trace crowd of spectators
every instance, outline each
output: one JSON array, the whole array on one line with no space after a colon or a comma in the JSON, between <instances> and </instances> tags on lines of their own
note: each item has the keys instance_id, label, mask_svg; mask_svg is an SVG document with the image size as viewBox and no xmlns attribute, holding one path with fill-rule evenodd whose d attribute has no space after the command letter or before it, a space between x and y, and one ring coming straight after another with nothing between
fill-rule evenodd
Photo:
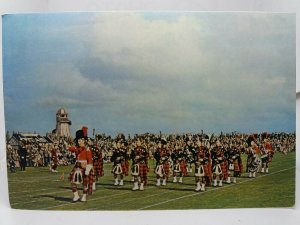
<instances>
[{"instance_id":1,"label":"crowd of spectators","mask_svg":"<svg viewBox=\"0 0 300 225\"><path fill-rule=\"evenodd\" d=\"M249 139L254 140L258 146L262 145L265 138L267 138L269 143L272 145L274 152L279 152L286 154L296 149L295 144L295 133L272 133L268 134L264 133L256 134L224 133L216 135L213 134L209 135L202 132L197 134L188 133L184 134L173 134L167 135L159 133L160 134L146 133L144 134L125 137L123 134L119 134L114 137L104 134L97 134L94 138L94 144L98 146L98 148L102 150L104 162L109 162L115 148L116 148L117 142L122 141L127 151L131 151L135 147L134 143L137 138L141 141L142 146L149 152L149 157L152 158L160 139L164 137L168 144L168 148L171 152L177 146L181 146L183 149L186 144L187 140L189 140L189 144L196 147L198 141L202 141L208 148L212 148L218 140L223 146L229 146L234 143L242 148L246 148L249 143ZM16 171L16 168L20 167L21 157L25 154L26 160L25 162L27 167L46 167L50 165L51 161L51 150L55 147L57 151L58 165L63 167L75 163L75 155L68 150L68 146L73 145L73 141L71 138L61 137L59 138L54 138L53 143L24 142L20 143L19 149L13 148L7 143L7 161L11 172Z\"/></svg>"}]
</instances>

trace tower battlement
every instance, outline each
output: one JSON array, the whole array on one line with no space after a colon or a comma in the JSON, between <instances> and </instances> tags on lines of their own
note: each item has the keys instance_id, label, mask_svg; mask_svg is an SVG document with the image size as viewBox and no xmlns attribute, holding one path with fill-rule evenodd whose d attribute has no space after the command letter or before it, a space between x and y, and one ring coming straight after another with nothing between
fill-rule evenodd
<instances>
[{"instance_id":1,"label":"tower battlement","mask_svg":"<svg viewBox=\"0 0 300 225\"><path fill-rule=\"evenodd\" d=\"M70 128L71 122L68 117L68 114L65 108L61 108L57 111L56 116L56 128L55 132L57 136L62 137L60 136L69 137L71 136L70 132Z\"/></svg>"}]
</instances>

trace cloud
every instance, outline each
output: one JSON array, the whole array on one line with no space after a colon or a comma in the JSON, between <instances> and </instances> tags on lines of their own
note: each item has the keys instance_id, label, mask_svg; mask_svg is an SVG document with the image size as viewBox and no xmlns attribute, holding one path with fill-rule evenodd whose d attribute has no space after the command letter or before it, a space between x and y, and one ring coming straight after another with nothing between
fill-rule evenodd
<instances>
[{"instance_id":1,"label":"cloud","mask_svg":"<svg viewBox=\"0 0 300 225\"><path fill-rule=\"evenodd\" d=\"M163 13L156 17L147 15L147 13L127 13L104 13L83 15L85 23L81 23L73 18L68 20L62 17L59 23L40 26L39 33L32 36L30 43L37 43L37 47L26 50L25 54L29 59L26 65L20 66L20 79L25 73L31 82L31 101L42 110L59 108L62 104L68 108L77 124L84 122L111 132L118 130L143 131L164 129L168 131L181 130L199 130L203 128L210 130L255 130L278 129L282 125L281 121L290 124L290 129L294 129L293 123L295 119L294 98L295 66L295 24L294 17L288 14L178 13ZM21 86L24 79L19 80L14 85ZM21 93L19 89L16 94Z\"/></svg>"}]
</instances>

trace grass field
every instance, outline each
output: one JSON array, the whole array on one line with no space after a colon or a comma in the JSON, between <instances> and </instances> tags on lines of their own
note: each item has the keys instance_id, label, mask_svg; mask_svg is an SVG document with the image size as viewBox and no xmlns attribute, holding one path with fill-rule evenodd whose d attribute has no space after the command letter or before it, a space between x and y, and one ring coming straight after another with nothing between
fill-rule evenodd
<instances>
[{"instance_id":1,"label":"grass field","mask_svg":"<svg viewBox=\"0 0 300 225\"><path fill-rule=\"evenodd\" d=\"M224 208L243 208L284 207L293 207L295 203L295 151L286 155L279 153L275 154L273 161L270 165L270 174L257 174L257 178L248 178L246 173L243 173L242 177L238 178L237 184L224 184L223 187L207 187L205 192L194 192L195 187L193 173L184 178L184 184L174 184L170 182L165 187L155 187L156 180L153 171L153 162L150 163L151 171L149 174L149 182L144 191L131 191L132 185L130 176L125 178L125 185L117 187L113 186L113 177L110 172L111 168L111 164L105 164L105 176L98 181L97 185L97 189L92 196L88 196L88 202L84 202L71 203L73 196L67 177L72 168L71 166L59 167L59 173L55 174L51 173L48 168L43 167L37 168L27 168L26 172L8 173L9 195L12 208L21 209L52 210L151 210L174 209L201 209ZM61 172L65 172L65 179L60 181Z\"/></svg>"}]
</instances>

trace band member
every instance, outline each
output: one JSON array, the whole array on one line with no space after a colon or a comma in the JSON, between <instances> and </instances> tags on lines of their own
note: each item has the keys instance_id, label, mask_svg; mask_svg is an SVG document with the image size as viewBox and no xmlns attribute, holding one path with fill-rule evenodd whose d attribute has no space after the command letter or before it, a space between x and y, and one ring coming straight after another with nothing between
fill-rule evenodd
<instances>
[{"instance_id":1,"label":"band member","mask_svg":"<svg viewBox=\"0 0 300 225\"><path fill-rule=\"evenodd\" d=\"M96 183L99 179L100 177L104 176L103 165L103 161L102 152L98 147L96 143L95 145L93 139L89 138L88 140L88 144L91 151L92 151L93 165L93 173L94 177L93 181L94 181L92 186L92 190L96 190Z\"/></svg>"},{"instance_id":2,"label":"band member","mask_svg":"<svg viewBox=\"0 0 300 225\"><path fill-rule=\"evenodd\" d=\"M211 181L211 169L209 164L210 156L209 151L207 147L203 145L203 142L197 142L198 146L196 158L195 163L195 172L194 176L195 176L196 187L195 191L205 191L205 186L206 186L210 185Z\"/></svg>"},{"instance_id":3,"label":"band member","mask_svg":"<svg viewBox=\"0 0 300 225\"><path fill-rule=\"evenodd\" d=\"M77 131L75 140L76 146L72 146L67 149L72 152L76 153L76 162L74 167L70 174L69 179L71 183L74 196L73 198L73 202L77 202L80 198L77 185L82 184L83 186L83 194L81 198L81 202L87 202L87 193L92 193L93 175L93 163L92 154L91 150L87 146L87 128L83 127L82 129Z\"/></svg>"},{"instance_id":4,"label":"band member","mask_svg":"<svg viewBox=\"0 0 300 225\"><path fill-rule=\"evenodd\" d=\"M174 162L173 165L173 183L176 183L177 181L177 175L179 178L178 182L183 184L183 177L188 175L187 174L186 161L184 153L180 147L179 145L175 145L175 150L172 152L171 157L172 161Z\"/></svg>"},{"instance_id":5,"label":"band member","mask_svg":"<svg viewBox=\"0 0 300 225\"><path fill-rule=\"evenodd\" d=\"M124 175L127 176L129 175L129 168L130 154L128 146L128 143L125 141L123 141L121 145L122 152L124 159L122 166L123 167Z\"/></svg>"},{"instance_id":6,"label":"band member","mask_svg":"<svg viewBox=\"0 0 300 225\"><path fill-rule=\"evenodd\" d=\"M141 146L141 142L138 138L137 140L135 149L132 152L131 156L133 160L132 170L132 174L134 178L133 186L132 190L144 190L144 187L147 183L147 175L149 171L148 162L148 153L145 148ZM139 181L140 183L140 188L139 185Z\"/></svg>"},{"instance_id":7,"label":"band member","mask_svg":"<svg viewBox=\"0 0 300 225\"><path fill-rule=\"evenodd\" d=\"M213 186L216 187L217 185L217 178L219 178L219 184L220 188L222 186L223 174L223 173L227 173L227 170L225 162L224 152L219 141L217 141L216 146L216 147L212 149L212 162L213 170L212 168L213 178Z\"/></svg>"},{"instance_id":8,"label":"band member","mask_svg":"<svg viewBox=\"0 0 300 225\"><path fill-rule=\"evenodd\" d=\"M51 157L50 170L52 172L57 173L58 171L56 170L58 165L58 160L57 149L58 147L56 143L51 150L50 155L51 153Z\"/></svg>"},{"instance_id":9,"label":"band member","mask_svg":"<svg viewBox=\"0 0 300 225\"><path fill-rule=\"evenodd\" d=\"M188 138L186 138L186 141L184 149L186 156L187 167L186 165L187 170L188 174L189 172L192 173L192 167L195 162L195 154L196 154L194 146L192 145L192 141Z\"/></svg>"},{"instance_id":10,"label":"band member","mask_svg":"<svg viewBox=\"0 0 300 225\"><path fill-rule=\"evenodd\" d=\"M249 172L248 178L252 178L256 177L256 173L258 169L261 162L261 161L258 157L257 153L255 149L256 149L257 146L252 140L251 145L246 151L247 157L247 167L246 171Z\"/></svg>"},{"instance_id":11,"label":"band member","mask_svg":"<svg viewBox=\"0 0 300 225\"><path fill-rule=\"evenodd\" d=\"M160 186L161 184L162 179L163 181L164 170L163 165L163 161L161 159L160 151L161 147L161 143L159 141L157 144L157 147L153 155L154 158L156 163L155 167L154 172L156 175L156 177L157 181L156 186Z\"/></svg>"},{"instance_id":12,"label":"band member","mask_svg":"<svg viewBox=\"0 0 300 225\"><path fill-rule=\"evenodd\" d=\"M114 178L115 182L114 184L115 186L119 185L122 186L124 185L123 180L125 172L126 174L125 159L125 152L122 148L121 143L119 140L116 144L116 145L115 149L111 158L111 160L113 163L112 173L114 174ZM119 175L119 180L118 178Z\"/></svg>"},{"instance_id":13,"label":"band member","mask_svg":"<svg viewBox=\"0 0 300 225\"><path fill-rule=\"evenodd\" d=\"M261 173L269 173L269 164L272 160L273 155L274 153L272 147L272 146L268 141L267 139L264 139L264 142L262 146L261 147L261 161L262 165L261 169Z\"/></svg>"},{"instance_id":14,"label":"band member","mask_svg":"<svg viewBox=\"0 0 300 225\"><path fill-rule=\"evenodd\" d=\"M242 172L243 168L242 160L241 158L240 151L236 145L234 142L228 151L228 177L226 182L229 183L231 183L231 178L230 176L232 171L233 173L233 178L232 182L235 183L236 183L236 178L240 176Z\"/></svg>"},{"instance_id":15,"label":"band member","mask_svg":"<svg viewBox=\"0 0 300 225\"><path fill-rule=\"evenodd\" d=\"M163 178L162 185L165 186L170 175L170 164L169 160L170 158L170 154L167 148L167 141L164 139L161 140L161 146L159 143L158 148L160 148L160 158L163 163Z\"/></svg>"}]
</instances>

